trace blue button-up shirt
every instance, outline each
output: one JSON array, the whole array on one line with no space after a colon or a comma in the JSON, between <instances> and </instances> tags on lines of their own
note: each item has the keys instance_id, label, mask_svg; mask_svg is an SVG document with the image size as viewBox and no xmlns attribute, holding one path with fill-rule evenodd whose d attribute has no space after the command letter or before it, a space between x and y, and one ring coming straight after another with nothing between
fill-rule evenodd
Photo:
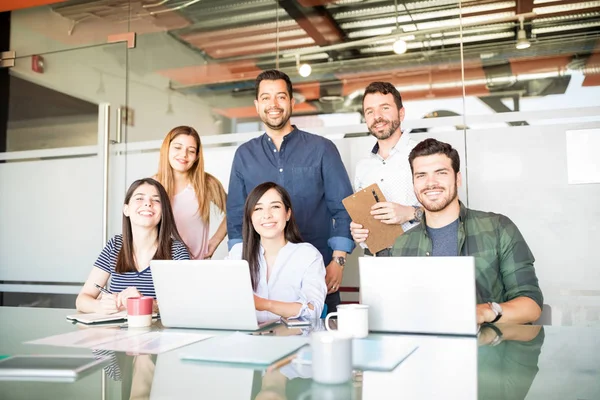
<instances>
[{"instance_id":1,"label":"blue button-up shirt","mask_svg":"<svg viewBox=\"0 0 600 400\"><path fill-rule=\"evenodd\" d=\"M270 180L282 186L290 193L294 215L304 241L308 242L317 248L322 255L326 266L331 261L333 249L351 253L354 247L349 228L350 218L341 201L353 193L348 175L336 146L328 139L299 130L294 126L292 132L285 136L279 150L266 133L241 145L236 152L232 166L227 203L227 224L230 250L237 243L242 242L242 229L244 205L247 196L257 185Z\"/></svg>"}]
</instances>

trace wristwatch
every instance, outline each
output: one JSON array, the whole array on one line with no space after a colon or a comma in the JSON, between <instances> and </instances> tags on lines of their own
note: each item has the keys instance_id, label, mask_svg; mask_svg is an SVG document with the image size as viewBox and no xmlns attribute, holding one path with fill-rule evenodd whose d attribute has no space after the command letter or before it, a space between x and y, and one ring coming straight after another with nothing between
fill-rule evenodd
<instances>
[{"instance_id":1,"label":"wristwatch","mask_svg":"<svg viewBox=\"0 0 600 400\"><path fill-rule=\"evenodd\" d=\"M423 218L424 212L422 208L414 206L415 210L414 215L414 217L413 221L416 222L421 222Z\"/></svg>"},{"instance_id":2,"label":"wristwatch","mask_svg":"<svg viewBox=\"0 0 600 400\"><path fill-rule=\"evenodd\" d=\"M492 324L486 324L485 326L488 328L492 329L496 334L495 338L489 344L491 347L496 346L502 342L503 340L503 335L499 328Z\"/></svg>"},{"instance_id":3,"label":"wristwatch","mask_svg":"<svg viewBox=\"0 0 600 400\"><path fill-rule=\"evenodd\" d=\"M494 320L490 321L491 323L495 323L496 322L502 317L503 313L502 307L497 303L495 302L488 302L489 305L491 309L495 314L496 315Z\"/></svg>"},{"instance_id":4,"label":"wristwatch","mask_svg":"<svg viewBox=\"0 0 600 400\"><path fill-rule=\"evenodd\" d=\"M339 264L343 271L345 265L346 259L345 257L339 256L337 257L333 257L333 261L334 261Z\"/></svg>"}]
</instances>

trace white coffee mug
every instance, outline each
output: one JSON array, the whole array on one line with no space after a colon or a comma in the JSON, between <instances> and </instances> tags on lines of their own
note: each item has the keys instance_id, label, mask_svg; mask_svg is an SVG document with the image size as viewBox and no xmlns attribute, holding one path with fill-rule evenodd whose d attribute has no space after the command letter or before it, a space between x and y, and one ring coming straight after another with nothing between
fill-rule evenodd
<instances>
[{"instance_id":1,"label":"white coffee mug","mask_svg":"<svg viewBox=\"0 0 600 400\"><path fill-rule=\"evenodd\" d=\"M369 332L368 317L368 312L369 306L361 304L337 305L337 312L334 312L327 315L325 322L325 326L328 331L333 331L329 325L329 319L333 316L337 316L337 331L353 336L355 338L362 338L367 337Z\"/></svg>"},{"instance_id":2,"label":"white coffee mug","mask_svg":"<svg viewBox=\"0 0 600 400\"><path fill-rule=\"evenodd\" d=\"M352 379L352 336L337 332L320 331L312 333L310 342L312 354L312 377L315 382L326 384L339 384L347 382Z\"/></svg>"}]
</instances>

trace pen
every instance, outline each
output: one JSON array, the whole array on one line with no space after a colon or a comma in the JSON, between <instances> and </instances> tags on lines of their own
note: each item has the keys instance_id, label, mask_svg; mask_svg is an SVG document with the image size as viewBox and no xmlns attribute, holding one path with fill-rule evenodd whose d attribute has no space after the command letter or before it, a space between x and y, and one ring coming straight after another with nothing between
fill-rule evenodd
<instances>
[{"instance_id":1,"label":"pen","mask_svg":"<svg viewBox=\"0 0 600 400\"><path fill-rule=\"evenodd\" d=\"M266 372L271 372L284 366L288 364L294 359L297 357L297 353L295 353L291 355L276 362L267 368Z\"/></svg>"},{"instance_id":2,"label":"pen","mask_svg":"<svg viewBox=\"0 0 600 400\"><path fill-rule=\"evenodd\" d=\"M101 286L97 284L94 284L96 288L100 290L102 292L106 294L113 294L113 293Z\"/></svg>"},{"instance_id":3,"label":"pen","mask_svg":"<svg viewBox=\"0 0 600 400\"><path fill-rule=\"evenodd\" d=\"M377 194L373 188L372 191L373 196L378 204L379 200L379 199Z\"/></svg>"}]
</instances>

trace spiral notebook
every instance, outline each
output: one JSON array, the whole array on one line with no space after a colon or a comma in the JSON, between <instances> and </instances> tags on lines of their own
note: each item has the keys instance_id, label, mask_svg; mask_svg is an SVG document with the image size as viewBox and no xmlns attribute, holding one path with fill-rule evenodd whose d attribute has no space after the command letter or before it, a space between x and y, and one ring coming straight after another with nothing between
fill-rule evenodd
<instances>
[{"instance_id":1,"label":"spiral notebook","mask_svg":"<svg viewBox=\"0 0 600 400\"><path fill-rule=\"evenodd\" d=\"M90 325L93 324L97 324L113 322L127 322L127 311L125 310L120 312L112 314L86 313L81 313L69 315L65 318L70 321L77 322ZM152 318L157 318L159 314L155 313L152 316Z\"/></svg>"}]
</instances>

